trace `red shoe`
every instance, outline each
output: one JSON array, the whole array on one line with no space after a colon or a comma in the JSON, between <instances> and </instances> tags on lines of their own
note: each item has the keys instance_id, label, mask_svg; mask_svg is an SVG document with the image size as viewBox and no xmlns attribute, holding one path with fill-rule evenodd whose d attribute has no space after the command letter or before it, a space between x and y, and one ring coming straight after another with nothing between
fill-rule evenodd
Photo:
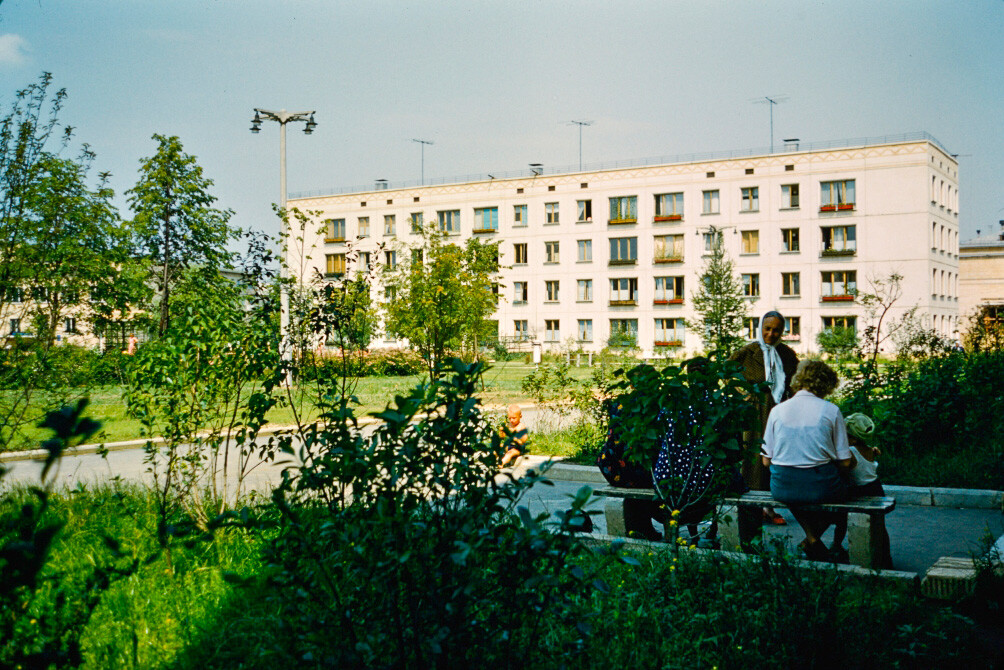
<instances>
[{"instance_id":1,"label":"red shoe","mask_svg":"<svg viewBox=\"0 0 1004 670\"><path fill-rule=\"evenodd\" d=\"M771 512L772 511L763 510L763 523L766 524L782 526L787 525L787 523L785 519L775 511Z\"/></svg>"}]
</instances>

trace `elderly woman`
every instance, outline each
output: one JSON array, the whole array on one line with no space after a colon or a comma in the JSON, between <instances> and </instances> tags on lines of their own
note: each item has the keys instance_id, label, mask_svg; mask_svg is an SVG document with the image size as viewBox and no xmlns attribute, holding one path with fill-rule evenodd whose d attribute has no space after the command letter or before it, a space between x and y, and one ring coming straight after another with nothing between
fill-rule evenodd
<instances>
[{"instance_id":1,"label":"elderly woman","mask_svg":"<svg viewBox=\"0 0 1004 670\"><path fill-rule=\"evenodd\" d=\"M747 444L755 444L762 435L771 409L792 395L790 384L798 363L797 355L791 348L780 342L785 329L785 318L776 311L769 311L761 318L756 340L735 352L729 359L742 364L744 378L749 382L769 384L769 392L753 399L759 410L759 423L747 434ZM754 490L769 491L769 474L755 455L760 451L755 449L751 459L744 464L742 473L747 485ZM784 525L784 519L771 508L764 508L764 522Z\"/></svg>"},{"instance_id":2,"label":"elderly woman","mask_svg":"<svg viewBox=\"0 0 1004 670\"><path fill-rule=\"evenodd\" d=\"M800 546L811 560L827 560L831 557L819 537L835 519L831 514L805 511L798 505L841 501L847 494L847 483L840 473L853 467L854 461L849 446L845 421L837 406L823 399L837 386L837 374L822 361L807 361L800 364L792 382L795 396L771 410L765 431L762 462L770 471L770 491L774 498L787 504L807 536Z\"/></svg>"}]
</instances>

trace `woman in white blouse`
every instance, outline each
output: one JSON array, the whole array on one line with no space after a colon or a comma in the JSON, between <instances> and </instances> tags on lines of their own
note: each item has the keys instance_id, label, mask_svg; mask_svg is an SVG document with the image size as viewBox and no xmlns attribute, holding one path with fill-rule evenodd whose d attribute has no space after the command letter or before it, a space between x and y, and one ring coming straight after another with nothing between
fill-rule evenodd
<instances>
[{"instance_id":1,"label":"woman in white blouse","mask_svg":"<svg viewBox=\"0 0 1004 670\"><path fill-rule=\"evenodd\" d=\"M823 399L837 387L838 375L822 361L805 361L800 364L791 384L796 395L771 409L764 436L762 463L770 469L770 487L772 496L777 500L786 503L806 534L806 540L800 545L810 560L827 560L830 554L820 539L821 535L835 520L831 514L805 511L798 505L841 501L847 494L847 484L841 473L853 466L854 460L849 449L845 422L838 407Z\"/></svg>"}]
</instances>

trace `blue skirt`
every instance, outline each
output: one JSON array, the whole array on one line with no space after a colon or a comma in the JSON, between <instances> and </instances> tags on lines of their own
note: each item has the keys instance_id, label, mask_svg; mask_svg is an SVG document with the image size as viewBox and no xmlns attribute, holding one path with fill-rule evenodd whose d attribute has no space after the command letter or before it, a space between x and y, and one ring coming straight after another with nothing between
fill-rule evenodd
<instances>
[{"instance_id":1,"label":"blue skirt","mask_svg":"<svg viewBox=\"0 0 1004 670\"><path fill-rule=\"evenodd\" d=\"M835 502L847 499L847 485L833 462L810 468L801 468L771 464L770 490L774 498L789 505Z\"/></svg>"}]
</instances>

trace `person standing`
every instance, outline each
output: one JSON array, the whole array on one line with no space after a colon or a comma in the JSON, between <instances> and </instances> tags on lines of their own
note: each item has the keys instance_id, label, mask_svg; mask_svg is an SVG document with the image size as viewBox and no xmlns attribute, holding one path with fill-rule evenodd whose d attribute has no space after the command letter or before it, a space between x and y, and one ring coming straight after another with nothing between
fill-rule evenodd
<instances>
[{"instance_id":1,"label":"person standing","mask_svg":"<svg viewBox=\"0 0 1004 670\"><path fill-rule=\"evenodd\" d=\"M770 491L769 472L762 464L756 445L763 436L770 411L778 404L792 396L791 382L799 362L796 353L781 341L787 320L777 311L769 311L761 317L756 340L735 352L729 359L743 365L743 377L749 382L760 383L766 382L769 388L767 393L752 398L758 409L758 424L744 433L744 440L752 456L743 462L742 475L751 490ZM783 526L786 522L771 506L763 509L764 522Z\"/></svg>"}]
</instances>

